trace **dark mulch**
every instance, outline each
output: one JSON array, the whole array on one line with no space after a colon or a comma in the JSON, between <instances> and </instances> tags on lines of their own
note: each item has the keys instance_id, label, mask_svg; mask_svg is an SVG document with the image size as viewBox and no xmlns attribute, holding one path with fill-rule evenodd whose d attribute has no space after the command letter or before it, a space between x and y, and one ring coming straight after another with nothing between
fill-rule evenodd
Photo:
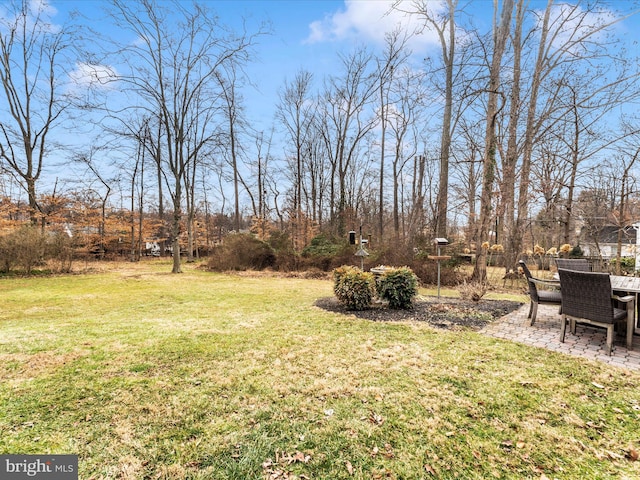
<instances>
[{"instance_id":1,"label":"dark mulch","mask_svg":"<svg viewBox=\"0 0 640 480\"><path fill-rule=\"evenodd\" d=\"M324 297L315 302L316 306L325 310L375 321L402 321L406 320L428 322L432 327L447 329L465 328L475 330L480 330L488 323L516 310L522 306L521 302L498 300L487 300L483 299L477 302L448 298L422 297L414 301L412 308L407 310L398 310L390 309L381 304L375 305L366 310L360 311L348 310L338 302L335 297Z\"/></svg>"}]
</instances>

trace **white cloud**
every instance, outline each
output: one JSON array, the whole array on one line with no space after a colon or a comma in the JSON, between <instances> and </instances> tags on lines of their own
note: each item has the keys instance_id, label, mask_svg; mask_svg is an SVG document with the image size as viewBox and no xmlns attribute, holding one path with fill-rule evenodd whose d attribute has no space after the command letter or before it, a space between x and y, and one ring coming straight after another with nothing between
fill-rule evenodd
<instances>
[{"instance_id":1,"label":"white cloud","mask_svg":"<svg viewBox=\"0 0 640 480\"><path fill-rule=\"evenodd\" d=\"M112 67L104 65L96 65L84 63L78 63L73 71L70 72L69 76L72 83L77 87L87 88L96 87L108 88L109 84L117 79L118 77L116 70Z\"/></svg>"},{"instance_id":2,"label":"white cloud","mask_svg":"<svg viewBox=\"0 0 640 480\"><path fill-rule=\"evenodd\" d=\"M410 42L410 46L417 51L429 46L437 45L439 41L434 32L424 29L424 19L419 15L407 13L414 10L413 1L405 0L398 2L391 0L366 1L358 0L345 0L345 8L314 22L309 25L310 33L305 42L310 43L316 43L334 41L352 40L356 39L365 43L384 44L386 34L398 28L410 33L415 33ZM432 2L433 9L438 11L441 7L441 2ZM392 8L395 3L397 8Z\"/></svg>"},{"instance_id":3,"label":"white cloud","mask_svg":"<svg viewBox=\"0 0 640 480\"><path fill-rule=\"evenodd\" d=\"M19 26L24 24L28 30L34 30L40 33L47 34L55 34L60 31L61 26L53 22L53 17L57 16L58 10L49 4L48 0L29 0L23 12L22 5L18 3L9 5L4 5L0 6L0 31L5 33Z\"/></svg>"},{"instance_id":4,"label":"white cloud","mask_svg":"<svg viewBox=\"0 0 640 480\"><path fill-rule=\"evenodd\" d=\"M552 6L550 13L550 26L552 45L555 49L564 50L573 55L577 55L586 47L578 42L589 37L589 42L598 43L604 41L607 34L607 28L601 30L602 27L614 25L619 18L613 11L605 9L593 10L585 10L579 5L562 4ZM544 12L539 10L538 19L538 27L541 28Z\"/></svg>"},{"instance_id":5,"label":"white cloud","mask_svg":"<svg viewBox=\"0 0 640 480\"><path fill-rule=\"evenodd\" d=\"M50 5L50 3L46 0L31 0L29 3L29 8L31 12L34 16L39 13L43 13L49 16L53 17L58 13L57 9Z\"/></svg>"}]
</instances>

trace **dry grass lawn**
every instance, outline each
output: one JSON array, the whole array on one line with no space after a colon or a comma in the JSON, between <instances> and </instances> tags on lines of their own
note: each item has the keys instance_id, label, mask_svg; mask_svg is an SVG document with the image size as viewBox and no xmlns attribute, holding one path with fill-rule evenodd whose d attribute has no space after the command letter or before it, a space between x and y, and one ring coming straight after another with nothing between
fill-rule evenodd
<instances>
[{"instance_id":1,"label":"dry grass lawn","mask_svg":"<svg viewBox=\"0 0 640 480\"><path fill-rule=\"evenodd\" d=\"M214 274L189 266L182 275L171 275L169 264L162 260L77 275L42 278L0 279L0 453L78 453L81 479L347 479L640 478L640 389L640 374L483 336L473 331L442 331L417 322L379 323L314 308L314 300L331 295L331 281Z\"/></svg>"}]
</instances>

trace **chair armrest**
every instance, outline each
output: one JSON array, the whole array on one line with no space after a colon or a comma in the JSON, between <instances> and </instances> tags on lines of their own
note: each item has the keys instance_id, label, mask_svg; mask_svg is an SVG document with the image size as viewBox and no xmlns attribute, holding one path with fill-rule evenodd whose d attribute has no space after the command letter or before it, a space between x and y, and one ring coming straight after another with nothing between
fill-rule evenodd
<instances>
[{"instance_id":1,"label":"chair armrest","mask_svg":"<svg viewBox=\"0 0 640 480\"><path fill-rule=\"evenodd\" d=\"M635 300L635 296L633 295L628 295L621 297L617 295L612 295L612 299L625 303L631 302Z\"/></svg>"},{"instance_id":2,"label":"chair armrest","mask_svg":"<svg viewBox=\"0 0 640 480\"><path fill-rule=\"evenodd\" d=\"M559 281L549 280L545 280L533 277L532 276L529 280L535 284L550 287L560 288L560 283Z\"/></svg>"}]
</instances>

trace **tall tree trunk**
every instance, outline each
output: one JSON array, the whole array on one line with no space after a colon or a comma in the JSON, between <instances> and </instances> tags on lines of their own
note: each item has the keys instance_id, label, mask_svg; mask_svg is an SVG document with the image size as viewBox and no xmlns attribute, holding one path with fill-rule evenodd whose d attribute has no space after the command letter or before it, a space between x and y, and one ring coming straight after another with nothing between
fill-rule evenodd
<instances>
[{"instance_id":1,"label":"tall tree trunk","mask_svg":"<svg viewBox=\"0 0 640 480\"><path fill-rule=\"evenodd\" d=\"M518 196L517 213L514 230L511 236L512 240L511 247L514 252L521 252L529 216L529 190L531 171L531 161L536 129L536 116L539 90L541 85L545 63L545 53L547 46L547 40L549 32L550 13L553 5L553 0L548 0L540 31L539 47L531 83L524 138L524 143L522 147L522 160Z\"/></svg>"},{"instance_id":2,"label":"tall tree trunk","mask_svg":"<svg viewBox=\"0 0 640 480\"><path fill-rule=\"evenodd\" d=\"M513 38L513 75L510 99L509 123L507 128L508 132L507 149L503 165L503 179L501 191L505 217L503 241L505 248L505 268L507 272L511 269L515 269L521 249L521 242L517 242L516 227L515 190L516 180L516 167L518 160L518 149L517 140L520 106L521 57L522 49L522 33L524 18L524 0L517 0Z\"/></svg>"},{"instance_id":3,"label":"tall tree trunk","mask_svg":"<svg viewBox=\"0 0 640 480\"><path fill-rule=\"evenodd\" d=\"M455 12L457 4L457 0L447 0L449 20L448 21L448 40L445 40L443 31L439 32L445 68L445 102L443 116L442 132L440 152L440 165L439 180L436 215L436 236L442 238L446 238L447 234L447 219L449 175L449 157L451 146L452 113L453 105L453 71L455 56Z\"/></svg>"},{"instance_id":4,"label":"tall tree trunk","mask_svg":"<svg viewBox=\"0 0 640 480\"><path fill-rule=\"evenodd\" d=\"M576 93L574 89L570 87L572 94L571 112L573 115L573 137L570 150L571 152L571 171L567 188L567 197L565 209L565 213L563 233L563 243L570 243L571 233L571 222L573 214L573 202L579 162L580 162L580 153L579 149L581 129L580 120L578 113Z\"/></svg>"},{"instance_id":5,"label":"tall tree trunk","mask_svg":"<svg viewBox=\"0 0 640 480\"><path fill-rule=\"evenodd\" d=\"M172 195L173 199L173 208L172 227L171 231L172 235L172 248L173 260L172 273L182 273L181 262L180 242L182 211L181 203L182 189L180 182L176 182L175 189Z\"/></svg>"},{"instance_id":6,"label":"tall tree trunk","mask_svg":"<svg viewBox=\"0 0 640 480\"><path fill-rule=\"evenodd\" d=\"M494 42L493 55L489 73L488 98L486 120L485 145L483 160L483 174L480 211L480 239L483 245L489 244L489 233L491 218L491 207L496 163L495 159L496 151L496 121L499 113L498 100L500 93L500 73L502 60L510 30L510 26L514 0L505 0L502 7L499 23L494 25ZM485 282L487 277L487 249L480 246L476 258L476 263L472 277L476 281ZM498 11L497 0L494 0L494 7L496 16Z\"/></svg>"},{"instance_id":7,"label":"tall tree trunk","mask_svg":"<svg viewBox=\"0 0 640 480\"><path fill-rule=\"evenodd\" d=\"M382 241L384 229L384 185L385 165L386 121L386 103L384 93L384 82L382 78L380 81L380 99L381 111L380 115L381 123L381 144L380 159L379 182L379 196L378 229L379 241Z\"/></svg>"}]
</instances>

